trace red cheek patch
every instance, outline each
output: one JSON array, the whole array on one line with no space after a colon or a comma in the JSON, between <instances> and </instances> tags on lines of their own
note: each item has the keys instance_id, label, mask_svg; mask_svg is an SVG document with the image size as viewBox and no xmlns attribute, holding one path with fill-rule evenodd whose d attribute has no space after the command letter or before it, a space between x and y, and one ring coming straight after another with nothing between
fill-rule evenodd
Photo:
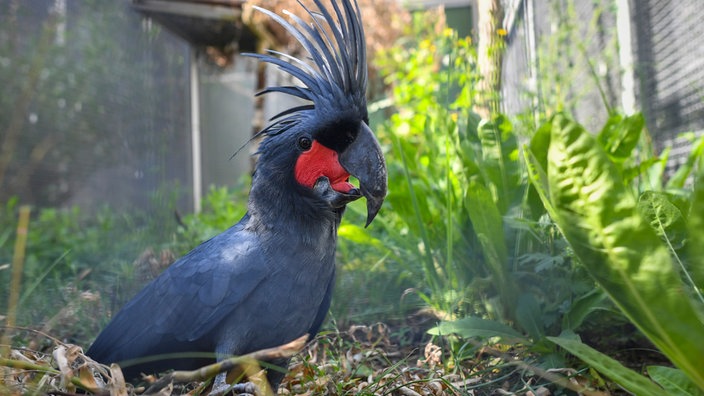
<instances>
[{"instance_id":1,"label":"red cheek patch","mask_svg":"<svg viewBox=\"0 0 704 396\"><path fill-rule=\"evenodd\" d=\"M346 193L355 188L349 181L350 174L340 165L337 152L326 147L314 140L312 144L311 149L301 154L297 160L294 171L296 180L302 185L312 189L316 182L320 177L324 176L328 178L333 189L339 192Z\"/></svg>"}]
</instances>

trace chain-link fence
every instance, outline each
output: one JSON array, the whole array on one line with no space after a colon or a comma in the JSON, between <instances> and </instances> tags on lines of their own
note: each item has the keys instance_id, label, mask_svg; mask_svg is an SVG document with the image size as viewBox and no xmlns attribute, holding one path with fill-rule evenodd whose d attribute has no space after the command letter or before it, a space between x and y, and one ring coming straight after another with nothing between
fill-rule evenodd
<instances>
[{"instance_id":1,"label":"chain-link fence","mask_svg":"<svg viewBox=\"0 0 704 396\"><path fill-rule=\"evenodd\" d=\"M44 206L65 206L77 204L87 208L108 204L116 208L147 208L176 200L180 208L189 209L191 176L189 73L187 44L133 11L127 1L87 1L45 0L21 1L0 1L0 106L0 202L17 195L21 202Z\"/></svg>"},{"instance_id":2,"label":"chain-link fence","mask_svg":"<svg viewBox=\"0 0 704 396\"><path fill-rule=\"evenodd\" d=\"M615 11L604 2L594 2L535 0L521 0L508 5L508 28L507 50L503 73L503 93L505 110L511 114L530 114L563 106L588 127L595 127L603 123L608 115L608 108L620 105L620 72Z\"/></svg>"},{"instance_id":3,"label":"chain-link fence","mask_svg":"<svg viewBox=\"0 0 704 396\"><path fill-rule=\"evenodd\" d=\"M699 0L688 0L675 2L663 0L638 0L632 2L631 9L633 20L633 30L636 34L634 48L636 52L635 72L636 76L636 92L652 133L656 136L656 146L660 149L666 146L672 146L673 167L682 162L689 151L689 140L678 137L681 133L691 131L700 134L704 131L704 48L701 41L704 36L704 4Z\"/></svg>"}]
</instances>

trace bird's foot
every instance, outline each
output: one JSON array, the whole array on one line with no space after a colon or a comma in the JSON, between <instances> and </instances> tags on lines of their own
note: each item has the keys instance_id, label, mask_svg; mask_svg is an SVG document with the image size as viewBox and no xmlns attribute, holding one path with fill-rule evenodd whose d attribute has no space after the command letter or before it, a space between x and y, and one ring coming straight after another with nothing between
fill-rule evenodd
<instances>
[{"instance_id":1,"label":"bird's foot","mask_svg":"<svg viewBox=\"0 0 704 396\"><path fill-rule=\"evenodd\" d=\"M226 395L253 396L259 395L258 389L254 384L250 382L240 383L232 385L224 384L221 386L214 386L208 396L222 396Z\"/></svg>"},{"instance_id":2,"label":"bird's foot","mask_svg":"<svg viewBox=\"0 0 704 396\"><path fill-rule=\"evenodd\" d=\"M256 396L260 394L259 390L255 384L251 382L239 383L231 385L226 382L226 373L220 373L215 377L211 391L208 396L222 396L231 394L243 396Z\"/></svg>"}]
</instances>

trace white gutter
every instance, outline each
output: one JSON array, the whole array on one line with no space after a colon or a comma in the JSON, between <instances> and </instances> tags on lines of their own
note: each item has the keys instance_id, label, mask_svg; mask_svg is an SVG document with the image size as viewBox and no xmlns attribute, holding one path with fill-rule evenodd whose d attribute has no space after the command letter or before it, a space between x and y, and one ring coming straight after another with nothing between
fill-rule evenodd
<instances>
[{"instance_id":1,"label":"white gutter","mask_svg":"<svg viewBox=\"0 0 704 396\"><path fill-rule=\"evenodd\" d=\"M625 114L630 115L636 113L635 83L631 28L631 20L629 4L629 0L617 0L617 17L616 21L617 27L617 34L619 49L619 62L622 70L621 75L621 105Z\"/></svg>"},{"instance_id":2,"label":"white gutter","mask_svg":"<svg viewBox=\"0 0 704 396\"><path fill-rule=\"evenodd\" d=\"M201 147L200 111L199 104L199 82L197 62L197 52L194 47L190 47L190 69L190 89L191 93L190 97L191 101L191 136L192 150L193 206L194 213L200 212L202 199L202 170Z\"/></svg>"}]
</instances>

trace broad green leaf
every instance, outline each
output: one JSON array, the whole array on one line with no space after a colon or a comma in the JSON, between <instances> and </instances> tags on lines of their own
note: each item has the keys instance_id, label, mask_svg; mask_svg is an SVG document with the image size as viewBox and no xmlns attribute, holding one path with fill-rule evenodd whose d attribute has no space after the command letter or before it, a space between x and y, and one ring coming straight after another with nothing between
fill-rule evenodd
<instances>
[{"instance_id":1,"label":"broad green leaf","mask_svg":"<svg viewBox=\"0 0 704 396\"><path fill-rule=\"evenodd\" d=\"M647 175L648 172L655 167L661 164L661 159L655 157L651 157L646 159L635 165L627 168L623 169L623 178L626 183L629 183L638 177L642 175ZM655 187L652 184L650 187L651 188Z\"/></svg>"},{"instance_id":2,"label":"broad green leaf","mask_svg":"<svg viewBox=\"0 0 704 396\"><path fill-rule=\"evenodd\" d=\"M477 114L471 111L467 111L466 113L463 113L464 117L459 117L459 128L458 128L460 140L470 143L479 145L480 143L478 133L478 129L481 122L481 117Z\"/></svg>"},{"instance_id":3,"label":"broad green leaf","mask_svg":"<svg viewBox=\"0 0 704 396\"><path fill-rule=\"evenodd\" d=\"M682 212L676 205L672 203L668 193L661 192L648 191L640 195L638 202L638 208L641 214L656 232L667 244L672 249L671 254L676 255L676 250L683 246L687 238L687 226Z\"/></svg>"},{"instance_id":4,"label":"broad green leaf","mask_svg":"<svg viewBox=\"0 0 704 396\"><path fill-rule=\"evenodd\" d=\"M427 331L429 334L438 336L443 335L456 334L464 338L488 338L497 337L501 339L505 342L513 343L514 342L523 342L527 341L522 335L512 328L499 322L491 320L474 317L467 317L454 321L443 321L437 326Z\"/></svg>"},{"instance_id":5,"label":"broad green leaf","mask_svg":"<svg viewBox=\"0 0 704 396\"><path fill-rule=\"evenodd\" d=\"M540 175L545 175L545 171L547 162L547 156L550 140L550 130L548 126L542 125L535 133L532 138L529 146L523 146L523 159L528 172L529 180L535 181L528 186L526 201L529 209L528 217L536 221L549 209L545 205L540 192L535 189L542 185L542 194L546 194L548 190L547 177L543 178ZM540 183L538 186L534 183ZM533 159L529 158L532 155Z\"/></svg>"},{"instance_id":6,"label":"broad green leaf","mask_svg":"<svg viewBox=\"0 0 704 396\"><path fill-rule=\"evenodd\" d=\"M547 161L550 144L551 134L551 126L549 123L545 123L538 128L532 138L529 147L541 169L547 169Z\"/></svg>"},{"instance_id":7,"label":"broad green leaf","mask_svg":"<svg viewBox=\"0 0 704 396\"><path fill-rule=\"evenodd\" d=\"M496 116L492 121L483 120L479 125L478 130L483 158L480 165L485 179L485 185L492 186L495 190L494 199L501 214L505 214L509 207L522 196L521 173L517 141L512 125L504 115Z\"/></svg>"},{"instance_id":8,"label":"broad green leaf","mask_svg":"<svg viewBox=\"0 0 704 396\"><path fill-rule=\"evenodd\" d=\"M549 188L547 175L544 166L542 166L538 157L534 154L532 150L523 149L524 158L531 186L542 201L543 205L549 216L553 219L557 219L557 213L549 197Z\"/></svg>"},{"instance_id":9,"label":"broad green leaf","mask_svg":"<svg viewBox=\"0 0 704 396\"><path fill-rule=\"evenodd\" d=\"M465 174L465 178L468 180L472 180L482 173L477 163L477 154L475 151L475 145L468 141L460 139L458 152L459 151L462 162L463 170Z\"/></svg>"},{"instance_id":10,"label":"broad green leaf","mask_svg":"<svg viewBox=\"0 0 704 396\"><path fill-rule=\"evenodd\" d=\"M600 143L611 160L617 163L622 163L631 158L633 151L637 145L644 127L645 123L644 117L639 113L625 117L618 115L612 115L609 119L597 138L598 142Z\"/></svg>"},{"instance_id":11,"label":"broad green leaf","mask_svg":"<svg viewBox=\"0 0 704 396\"><path fill-rule=\"evenodd\" d=\"M694 380L704 390L704 344L695 335L704 334L704 324L700 321L694 302L684 290L684 286L671 260L670 253L644 218L638 213L636 199L625 186L618 172L601 147L584 128L559 113L551 120L551 137L547 171L550 193L557 215L554 219L584 266L631 321L676 365Z\"/></svg>"},{"instance_id":12,"label":"broad green leaf","mask_svg":"<svg viewBox=\"0 0 704 396\"><path fill-rule=\"evenodd\" d=\"M689 178L692 174L697 172L696 168L698 163L700 167L704 157L704 136L700 136L699 138L695 138L693 134L689 134L688 138L689 138L692 147L687 159L684 164L682 164L670 179L667 184L667 189L680 189L684 188Z\"/></svg>"},{"instance_id":13,"label":"broad green leaf","mask_svg":"<svg viewBox=\"0 0 704 396\"><path fill-rule=\"evenodd\" d=\"M593 312L603 307L603 303L606 296L602 289L593 289L595 290L573 301L569 309L563 317L562 326L564 331L577 329L583 322L586 317Z\"/></svg>"},{"instance_id":14,"label":"broad green leaf","mask_svg":"<svg viewBox=\"0 0 704 396\"><path fill-rule=\"evenodd\" d=\"M704 392L698 389L694 383L680 370L674 368L661 366L648 366L647 371L650 378L661 386L671 395L694 396L700 396L704 395Z\"/></svg>"},{"instance_id":15,"label":"broad green leaf","mask_svg":"<svg viewBox=\"0 0 704 396\"><path fill-rule=\"evenodd\" d=\"M482 252L489 270L493 277L501 296L503 308L510 314L515 303L516 288L507 269L508 253L504 236L503 219L488 189L482 183L473 183L468 190L465 202L465 206L477 237L482 247Z\"/></svg>"},{"instance_id":16,"label":"broad green leaf","mask_svg":"<svg viewBox=\"0 0 704 396\"><path fill-rule=\"evenodd\" d=\"M544 327L542 323L542 312L539 303L532 294L524 293L519 296L516 311L516 319L519 326L527 332L534 342L536 342L545 336Z\"/></svg>"},{"instance_id":17,"label":"broad green leaf","mask_svg":"<svg viewBox=\"0 0 704 396\"><path fill-rule=\"evenodd\" d=\"M698 176L694 184L694 190L692 194L690 213L688 220L689 240L688 244L690 260L689 269L695 283L700 290L704 288L704 170Z\"/></svg>"},{"instance_id":18,"label":"broad green leaf","mask_svg":"<svg viewBox=\"0 0 704 396\"><path fill-rule=\"evenodd\" d=\"M554 337L546 337L551 341L563 348L583 361L604 375L610 378L626 389L630 393L640 396L662 396L664 390L644 376L624 366L619 362L579 341L572 338Z\"/></svg>"},{"instance_id":19,"label":"broad green leaf","mask_svg":"<svg viewBox=\"0 0 704 396\"><path fill-rule=\"evenodd\" d=\"M496 252L497 259L501 262L496 264L502 267L508 262L508 255L504 239L503 220L501 215L488 189L482 183L473 183L468 190L465 203L466 208L469 213L472 224L477 235L484 235L492 246L489 249Z\"/></svg>"},{"instance_id":20,"label":"broad green leaf","mask_svg":"<svg viewBox=\"0 0 704 396\"><path fill-rule=\"evenodd\" d=\"M655 156L651 146L645 143L642 148L645 157L622 170L625 183L632 183L636 191L642 192L647 190L660 191L664 190L665 182L665 173L670 157L671 147L666 147L660 152L659 156ZM647 153L650 153L649 157Z\"/></svg>"}]
</instances>

